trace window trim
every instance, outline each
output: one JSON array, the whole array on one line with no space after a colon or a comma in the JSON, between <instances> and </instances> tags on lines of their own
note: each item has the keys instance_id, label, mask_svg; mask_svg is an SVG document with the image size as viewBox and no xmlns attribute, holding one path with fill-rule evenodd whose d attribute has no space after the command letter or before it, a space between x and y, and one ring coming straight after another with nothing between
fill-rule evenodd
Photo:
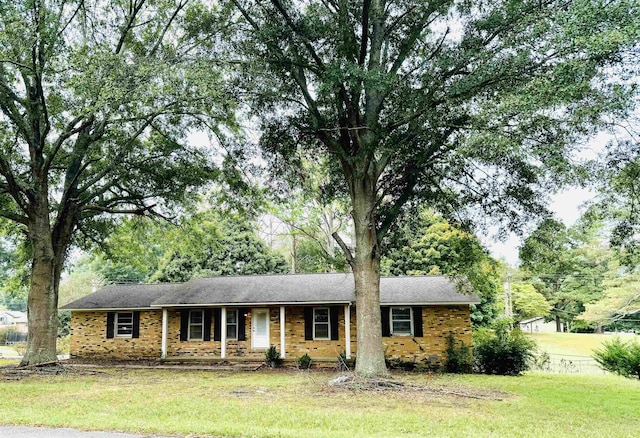
<instances>
[{"instance_id":1,"label":"window trim","mask_svg":"<svg viewBox=\"0 0 640 438\"><path fill-rule=\"evenodd\" d=\"M331 340L331 313L329 307L314 307L313 309L312 318L313 330L312 334L313 336L313 340ZM318 324L327 325L327 337L323 337L321 338L316 336L316 325ZM326 310L327 314L327 322L316 322L316 318L315 318L317 310Z\"/></svg>"},{"instance_id":2,"label":"window trim","mask_svg":"<svg viewBox=\"0 0 640 438\"><path fill-rule=\"evenodd\" d=\"M389 324L390 332L391 336L402 336L409 337L414 335L414 321L413 308L405 306L393 306L389 308ZM400 321L404 322L409 321L410 325L410 329L408 333L406 332L402 332L398 333L394 332L394 325L393 310L396 309L409 309L409 316L410 316L409 320L405 319L396 319L399 323Z\"/></svg>"},{"instance_id":3,"label":"window trim","mask_svg":"<svg viewBox=\"0 0 640 438\"><path fill-rule=\"evenodd\" d=\"M239 309L234 308L232 309L227 309L226 312L226 340L233 340L237 341L238 340L239 318ZM235 323L229 323L228 317L230 313L235 313L236 317ZM236 336L232 337L229 335L229 327L230 325L235 326L235 335Z\"/></svg>"},{"instance_id":4,"label":"window trim","mask_svg":"<svg viewBox=\"0 0 640 438\"><path fill-rule=\"evenodd\" d=\"M115 312L114 319L114 338L133 338L134 320L134 312ZM124 315L130 315L131 321L130 323L119 323L119 318ZM119 326L127 327L125 326L130 326L130 333L122 334L119 333Z\"/></svg>"},{"instance_id":5,"label":"window trim","mask_svg":"<svg viewBox=\"0 0 640 438\"><path fill-rule=\"evenodd\" d=\"M204 341L204 310L190 310L188 320L188 331L187 340L192 341ZM201 336L198 338L193 338L191 334L192 326L201 326ZM192 323L192 314L196 313L200 313L201 317L201 323Z\"/></svg>"}]
</instances>

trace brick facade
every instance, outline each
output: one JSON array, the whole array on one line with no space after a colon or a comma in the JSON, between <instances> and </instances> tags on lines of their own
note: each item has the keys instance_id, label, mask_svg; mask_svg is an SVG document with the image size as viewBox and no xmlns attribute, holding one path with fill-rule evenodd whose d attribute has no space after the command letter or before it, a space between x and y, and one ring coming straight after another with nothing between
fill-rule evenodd
<instances>
[{"instance_id":1,"label":"brick facade","mask_svg":"<svg viewBox=\"0 0 640 438\"><path fill-rule=\"evenodd\" d=\"M159 359L161 355L162 327L162 310L140 311L140 338L107 338L107 312L90 312L72 311L70 352L72 357L125 360L134 359ZM423 337L403 336L382 337L386 356L392 359L397 358L409 361L419 361L423 359L442 361L447 344L446 339L450 332L459 340L471 345L471 325L468 305L452 306L422 306ZM338 340L305 340L304 306L287 306L285 310L285 329L286 359L295 359L307 353L314 359L333 359L346 350L344 306L340 305L338 316ZM219 358L221 353L221 343L214 340L213 323L211 329L211 341L180 341L180 312L171 309L168 313L167 357L186 357ZM251 309L246 309L245 328L247 339L243 341L227 340L226 354L228 358L264 359L264 350L254 350L251 346ZM270 343L280 350L280 307L270 307L269 312L270 319L269 335ZM351 351L354 358L356 351L356 308L351 307Z\"/></svg>"}]
</instances>

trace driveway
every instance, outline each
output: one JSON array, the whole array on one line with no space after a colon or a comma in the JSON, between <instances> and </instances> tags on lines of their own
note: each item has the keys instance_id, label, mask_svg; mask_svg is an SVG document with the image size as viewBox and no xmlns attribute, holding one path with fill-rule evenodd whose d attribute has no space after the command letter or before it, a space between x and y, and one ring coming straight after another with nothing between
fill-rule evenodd
<instances>
[{"instance_id":1,"label":"driveway","mask_svg":"<svg viewBox=\"0 0 640 438\"><path fill-rule=\"evenodd\" d=\"M39 428L19 426L0 426L0 437L5 438L152 438L162 438L156 435L138 435L110 432L81 431L67 428L58 428L54 429L46 428Z\"/></svg>"}]
</instances>

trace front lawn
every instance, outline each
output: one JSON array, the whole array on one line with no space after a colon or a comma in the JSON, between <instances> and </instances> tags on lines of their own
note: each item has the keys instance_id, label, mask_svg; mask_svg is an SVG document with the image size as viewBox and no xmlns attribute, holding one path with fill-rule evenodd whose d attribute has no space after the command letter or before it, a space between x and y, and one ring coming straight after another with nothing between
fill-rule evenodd
<instances>
[{"instance_id":1,"label":"front lawn","mask_svg":"<svg viewBox=\"0 0 640 438\"><path fill-rule=\"evenodd\" d=\"M537 333L527 333L527 335L535 339L539 347L550 354L557 355L563 355L592 356L593 350L601 347L603 342L612 340L616 337L621 336L623 340L632 339L637 339L637 335L631 335L595 334L544 332Z\"/></svg>"},{"instance_id":2,"label":"front lawn","mask_svg":"<svg viewBox=\"0 0 640 438\"><path fill-rule=\"evenodd\" d=\"M591 376L557 375L530 373L522 377L460 376L394 375L395 379L404 383L405 390L352 390L330 388L326 382L334 375L329 373L287 371L234 373L169 370L137 370L107 369L88 376L85 371L49 376L34 375L14 380L8 374L0 384L0 424L12 424L111 430L157 434L278 437L363 437L422 436L525 437L600 436L613 437L636 436L640 426L640 382L613 376Z\"/></svg>"}]
</instances>

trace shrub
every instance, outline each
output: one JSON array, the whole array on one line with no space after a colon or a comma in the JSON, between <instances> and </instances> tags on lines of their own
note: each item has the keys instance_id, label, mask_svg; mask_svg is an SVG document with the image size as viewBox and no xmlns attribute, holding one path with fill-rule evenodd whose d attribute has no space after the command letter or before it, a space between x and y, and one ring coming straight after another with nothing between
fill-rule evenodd
<instances>
[{"instance_id":1,"label":"shrub","mask_svg":"<svg viewBox=\"0 0 640 438\"><path fill-rule=\"evenodd\" d=\"M457 341L452 333L450 333L447 338L447 348L445 352L447 356L445 364L445 371L449 373L471 373L473 370L473 355L470 346L466 345L461 341Z\"/></svg>"},{"instance_id":2,"label":"shrub","mask_svg":"<svg viewBox=\"0 0 640 438\"><path fill-rule=\"evenodd\" d=\"M306 352L304 355L297 359L299 369L309 369L311 366L311 358Z\"/></svg>"},{"instance_id":3,"label":"shrub","mask_svg":"<svg viewBox=\"0 0 640 438\"><path fill-rule=\"evenodd\" d=\"M348 371L354 369L356 361L355 358L347 359L346 354L344 351L339 354L337 358L338 360L338 370L341 371Z\"/></svg>"},{"instance_id":4,"label":"shrub","mask_svg":"<svg viewBox=\"0 0 640 438\"><path fill-rule=\"evenodd\" d=\"M385 358L386 365L390 369L408 371L414 371L417 365L415 361L406 361L400 358Z\"/></svg>"},{"instance_id":5,"label":"shrub","mask_svg":"<svg viewBox=\"0 0 640 438\"><path fill-rule=\"evenodd\" d=\"M267 365L272 368L277 368L282 364L283 360L280 355L275 346L272 345L266 350L265 355L265 360Z\"/></svg>"},{"instance_id":6,"label":"shrub","mask_svg":"<svg viewBox=\"0 0 640 438\"><path fill-rule=\"evenodd\" d=\"M640 380L640 344L632 341L624 342L620 338L616 338L611 341L604 342L601 348L594 350L593 357L603 369L627 377L636 377Z\"/></svg>"},{"instance_id":7,"label":"shrub","mask_svg":"<svg viewBox=\"0 0 640 438\"><path fill-rule=\"evenodd\" d=\"M508 320L498 321L494 330L480 329L474 335L474 347L473 351L475 368L479 373L505 375L518 375L529 368L529 360L533 358L536 345L534 341L525 337L519 329L512 329Z\"/></svg>"}]
</instances>

